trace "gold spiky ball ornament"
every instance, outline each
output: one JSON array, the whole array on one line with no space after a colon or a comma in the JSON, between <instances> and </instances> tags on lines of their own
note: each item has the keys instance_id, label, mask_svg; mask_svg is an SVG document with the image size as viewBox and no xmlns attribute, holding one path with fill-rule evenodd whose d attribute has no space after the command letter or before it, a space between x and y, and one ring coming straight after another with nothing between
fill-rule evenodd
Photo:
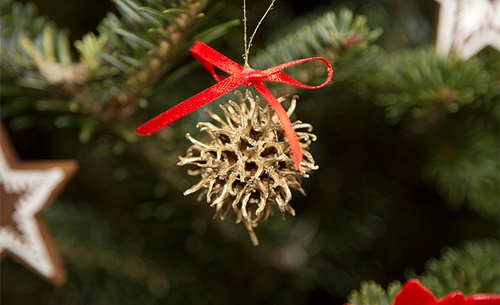
<instances>
[{"instance_id":1,"label":"gold spiky ball ornament","mask_svg":"<svg viewBox=\"0 0 500 305\"><path fill-rule=\"evenodd\" d=\"M254 99L247 89L245 96L240 92L235 92L239 102L230 101L220 106L225 118L223 119L218 115L208 110L209 117L219 126L206 122L199 122L196 127L210 136L209 142L202 142L186 134L192 144L187 151L186 156L180 158L178 165L189 165L195 168L188 170L188 174L201 177L199 182L184 192L184 196L201 190L198 200L206 199L210 206L216 208L215 216L222 220L231 213L235 214L237 223L244 222L254 246L259 244L253 229L260 222L266 221L273 212L273 206L279 210L284 219L285 211L294 216L295 212L290 203L292 196L291 188L305 194L301 186L302 177L307 178L310 172L319 168L308 150L311 142L316 140L316 136L311 133L312 125L297 120L292 124L299 140L304 157L298 170L295 169L294 160L282 127L276 115L268 105L261 107L259 96ZM296 107L297 95L292 100L286 114L290 117ZM279 98L278 102L282 102L287 98Z\"/></svg>"}]
</instances>

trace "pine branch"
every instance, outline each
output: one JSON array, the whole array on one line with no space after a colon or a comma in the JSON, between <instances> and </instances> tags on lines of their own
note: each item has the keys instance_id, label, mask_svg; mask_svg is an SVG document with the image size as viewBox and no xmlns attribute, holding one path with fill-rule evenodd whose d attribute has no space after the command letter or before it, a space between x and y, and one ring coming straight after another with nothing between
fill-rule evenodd
<instances>
[{"instance_id":1,"label":"pine branch","mask_svg":"<svg viewBox=\"0 0 500 305\"><path fill-rule=\"evenodd\" d=\"M369 29L366 17L359 15L354 15L352 11L343 8L339 13L329 11L319 16L311 15L303 18L297 21L286 28L286 32L277 34L278 39L270 44L263 50L259 52L253 60L257 64L264 67L273 66L284 62L306 57L323 56L333 61L338 61L340 56L348 51L353 52L361 52L366 50L372 42L376 40L381 34L381 29Z\"/></svg>"},{"instance_id":2,"label":"pine branch","mask_svg":"<svg viewBox=\"0 0 500 305\"><path fill-rule=\"evenodd\" d=\"M173 64L171 60L177 49L183 41L194 22L201 17L201 11L206 4L206 0L180 1L178 7L165 9L164 5L156 1L146 1L145 6L134 0L114 0L121 15L120 18L113 14L109 14L98 28L100 34L106 37L110 43L107 47L115 50L110 54L104 54L103 59L122 72L125 82L119 80L116 85L121 91L116 95L116 99L120 105L125 105L135 101L163 75L167 68Z\"/></svg>"},{"instance_id":3,"label":"pine branch","mask_svg":"<svg viewBox=\"0 0 500 305\"><path fill-rule=\"evenodd\" d=\"M13 76L21 76L24 86L39 89L44 89L53 84L72 87L78 86L86 81L86 73L80 64L72 62L69 39L66 31L59 29L50 21L43 17L39 17L35 6L31 3L25 5L9 0L5 0L0 3L1 21L1 28L0 32L1 38L0 61L1 68Z\"/></svg>"},{"instance_id":4,"label":"pine branch","mask_svg":"<svg viewBox=\"0 0 500 305\"><path fill-rule=\"evenodd\" d=\"M366 56L373 53L370 49L373 43L382 33L381 29L372 29L368 26L366 17L359 15L354 15L352 11L343 8L339 13L329 11L321 15L313 15L307 16L286 27L285 31L276 35L277 40L269 44L265 49L258 52L252 60L252 65L262 68L274 66L281 63L302 58L318 56L324 57L337 66L343 63L347 63L358 55ZM324 68L314 65L301 66L300 70L292 68L286 71L294 75L301 82L308 83L325 73ZM294 93L293 88L280 86L280 89L274 91L276 95L290 94ZM339 77L336 68L334 80L338 81Z\"/></svg>"},{"instance_id":5,"label":"pine branch","mask_svg":"<svg viewBox=\"0 0 500 305\"><path fill-rule=\"evenodd\" d=\"M465 205L488 219L498 219L500 212L498 204L500 196L499 183L500 161L498 157L498 150L499 144L498 137L483 130L469 126L468 130L437 144L423 170L423 174L426 179L435 183L438 191L442 197L453 209L457 209L463 205Z\"/></svg>"},{"instance_id":6,"label":"pine branch","mask_svg":"<svg viewBox=\"0 0 500 305\"><path fill-rule=\"evenodd\" d=\"M478 293L500 293L500 246L498 241L490 240L481 240L479 241L472 241L464 243L457 248L444 248L442 255L439 259L431 259L425 265L425 271L420 278L421 283L428 288L438 297L442 297L451 292L456 290L460 290L466 295L470 295Z\"/></svg>"},{"instance_id":7,"label":"pine branch","mask_svg":"<svg viewBox=\"0 0 500 305\"><path fill-rule=\"evenodd\" d=\"M401 290L402 286L400 282L396 281L391 283L385 291L382 286L372 281L362 282L359 291L352 291L348 298L349 304L354 305L391 305L397 293Z\"/></svg>"},{"instance_id":8,"label":"pine branch","mask_svg":"<svg viewBox=\"0 0 500 305\"><path fill-rule=\"evenodd\" d=\"M454 113L467 106L471 105L486 93L488 89L489 77L483 66L482 62L477 58L473 58L466 62L462 62L459 58L454 56L445 57L439 56L431 47L411 50L405 50L380 59L389 63L382 66L384 70L379 74L378 80L382 88L379 87L379 91L388 92L380 95L377 101L386 108L386 116L391 123L396 123L405 117L422 118L439 116L439 112Z\"/></svg>"},{"instance_id":9,"label":"pine branch","mask_svg":"<svg viewBox=\"0 0 500 305\"><path fill-rule=\"evenodd\" d=\"M90 33L74 43L79 55L79 61L73 61L67 36L65 32L56 28L50 21L36 15L36 8L33 4L24 5L5 0L2 4L1 52L2 68L22 86L45 90L49 98L44 98L43 105L48 105L47 101L53 101L57 107L45 107L45 111L50 109L65 112L64 125L56 124L63 127L75 126L81 128L80 139L88 142L95 130L105 128L127 142L133 142L135 137L132 131L116 120L131 116L137 106L134 102L144 95L169 69L175 66L180 52L187 48L183 42L193 35L193 24L202 16L201 11L208 0L182 0L166 3L154 0L115 0L120 16L109 13L98 28L100 35ZM205 30L197 36L199 40L210 40L224 34L236 22L229 22ZM25 113L31 109L22 108L8 103L2 106L11 117L20 114L15 120L33 121ZM60 107L58 100L64 100L66 106ZM22 94L14 97L15 101L22 98ZM17 126L29 126L22 123Z\"/></svg>"},{"instance_id":10,"label":"pine branch","mask_svg":"<svg viewBox=\"0 0 500 305\"><path fill-rule=\"evenodd\" d=\"M108 275L106 289L112 289L120 294L127 293L149 294L158 297L162 297L169 293L170 281L166 274L162 272L156 263L143 257L141 253L137 253L121 246L118 237L111 233L108 223L98 214L90 209L73 206L69 204L55 204L44 215L51 227L55 228L54 240L58 246L58 250L68 266L70 273L74 273L67 286L89 287L83 292L86 297L96 298L99 303L122 303L123 297L114 294L98 293L98 286L94 285L93 281L104 273ZM144 291L127 291L127 282L136 282L134 286L142 286ZM78 299L82 298L81 294Z\"/></svg>"},{"instance_id":11,"label":"pine branch","mask_svg":"<svg viewBox=\"0 0 500 305\"><path fill-rule=\"evenodd\" d=\"M500 259L498 255L500 247L497 241L489 240L482 241L470 241L463 244L458 248L448 248L444 249L443 254L439 259L431 259L425 265L425 270L423 275L419 279L423 286L431 290L436 297L440 298L454 291L460 290L466 295L470 295L478 293L500 293ZM359 291L354 290L348 297L348 302L353 305L388 305L392 303L396 294L400 291L402 286L399 282L392 282L385 291L379 284L372 281L367 282L362 282Z\"/></svg>"},{"instance_id":12,"label":"pine branch","mask_svg":"<svg viewBox=\"0 0 500 305\"><path fill-rule=\"evenodd\" d=\"M387 92L377 96L377 102L384 107L388 121L393 124L404 120L412 132L436 136L434 145L429 152L429 156L422 173L424 178L435 183L438 191L451 208L456 209L464 205L489 218L498 218L500 211L497 203L500 199L499 178L500 164L498 157L498 121L488 115L494 106L491 102L497 94L492 90L498 82L498 77L492 72L488 72L480 58L475 57L465 62L454 56L443 57L436 54L434 49L423 48L419 49L400 51L386 57L381 57L377 60L389 64L379 65L381 72L371 83L378 91Z\"/></svg>"}]
</instances>

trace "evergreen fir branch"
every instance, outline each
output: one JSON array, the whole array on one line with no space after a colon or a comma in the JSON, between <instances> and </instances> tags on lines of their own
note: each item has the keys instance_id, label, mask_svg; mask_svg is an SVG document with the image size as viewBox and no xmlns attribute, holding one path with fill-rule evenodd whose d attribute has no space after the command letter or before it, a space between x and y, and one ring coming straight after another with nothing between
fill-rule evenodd
<instances>
[{"instance_id":1,"label":"evergreen fir branch","mask_svg":"<svg viewBox=\"0 0 500 305\"><path fill-rule=\"evenodd\" d=\"M444 248L442 256L438 259L432 259L427 262L425 266L425 271L420 278L421 283L432 291L438 297L442 297L453 291L460 290L466 295L470 295L478 293L500 293L500 246L498 241L490 240L481 240L479 241L471 241L464 243L457 248Z\"/></svg>"},{"instance_id":2,"label":"evergreen fir branch","mask_svg":"<svg viewBox=\"0 0 500 305\"><path fill-rule=\"evenodd\" d=\"M33 82L26 81L25 85L37 88L45 88L51 84L72 86L80 84L86 81L86 75L81 66L72 62L69 39L66 31L59 29L50 21L43 17L39 17L35 6L31 2L25 5L9 0L5 0L0 3L1 21L1 33L0 66L12 75L24 76L28 81L31 77Z\"/></svg>"},{"instance_id":3,"label":"evergreen fir branch","mask_svg":"<svg viewBox=\"0 0 500 305\"><path fill-rule=\"evenodd\" d=\"M478 114L478 109L490 111L493 106L490 102L494 99L494 76L486 70L480 58L475 57L465 62L454 56L443 57L436 54L434 49L423 48L412 50L405 50L391 55L387 58L381 57L377 60L391 63L381 66L381 71L376 88L388 93L378 94L377 101L385 107L386 117L393 124L405 119L411 119L413 129L420 131L431 131L435 134L440 134L447 140L436 143L423 170L424 179L435 183L438 191L449 206L455 209L465 205L486 217L497 218L500 211L497 203L500 199L499 178L500 164L498 157L498 139L493 135L497 128L486 118L474 119L469 115L472 110ZM460 111L460 117L450 115ZM455 117L460 122L453 122Z\"/></svg>"},{"instance_id":4,"label":"evergreen fir branch","mask_svg":"<svg viewBox=\"0 0 500 305\"><path fill-rule=\"evenodd\" d=\"M161 1L147 0L115 0L120 16L109 13L98 28L100 35L88 34L74 44L80 56L80 62L73 62L67 34L45 18L37 16L36 7L32 4L24 5L7 0L1 3L2 7L2 27L1 31L2 47L0 52L2 68L14 75L22 76L23 84L38 89L45 89L51 85L62 85L69 88L69 94L76 95L76 87L84 86L93 81L101 81L103 77L108 77L107 82L99 85L117 92L116 88L122 89L115 98L120 102L136 100L146 88L152 85L165 71L169 62L176 49L189 32L194 21L199 18L201 11L206 4L206 0L177 1L177 7L167 7ZM109 94L104 94L100 102L109 102ZM78 98L87 101L84 95Z\"/></svg>"},{"instance_id":5,"label":"evergreen fir branch","mask_svg":"<svg viewBox=\"0 0 500 305\"><path fill-rule=\"evenodd\" d=\"M140 2L136 0L114 0L121 17L109 13L98 28L100 35L105 37L109 43L107 47L115 51L110 54L104 54L103 59L111 66L123 72L121 76L116 80L115 85L121 91L116 95L116 99L120 105L126 105L136 100L141 96L143 91L153 85L163 74L171 64L170 60L183 40L186 36L194 21L198 19L202 10L206 4L206 0L179 1L178 7L170 8L164 8L165 4L157 1L148 1Z\"/></svg>"},{"instance_id":6,"label":"evergreen fir branch","mask_svg":"<svg viewBox=\"0 0 500 305\"><path fill-rule=\"evenodd\" d=\"M322 56L334 63L341 61L347 62L350 58L354 58L355 54L361 54L366 55L370 53L369 47L382 33L381 29L372 29L368 26L366 17L359 15L355 15L349 9L343 9L338 12L329 11L321 15L310 15L286 27L286 32L282 32L276 35L277 40L269 44L252 58L252 65L260 67L270 67L284 62L307 57ZM308 83L316 77L324 73L324 69L314 65L306 67L301 66L300 71L295 77L301 82ZM286 92L274 92L278 95L291 94L290 88L285 88ZM287 73L295 73L298 69L290 68Z\"/></svg>"},{"instance_id":7,"label":"evergreen fir branch","mask_svg":"<svg viewBox=\"0 0 500 305\"><path fill-rule=\"evenodd\" d=\"M490 78L488 92L477 102L485 107L481 107L488 109L488 112L495 121L499 127L500 117L500 71L498 68L500 65L500 57L495 50L488 50L491 52L482 52L479 57L485 64L484 66Z\"/></svg>"},{"instance_id":8,"label":"evergreen fir branch","mask_svg":"<svg viewBox=\"0 0 500 305\"><path fill-rule=\"evenodd\" d=\"M114 289L120 290L121 284L118 284L124 280L144 282L142 284L150 289L147 293L159 296L163 296L168 293L169 285L169 279L155 264L145 259L140 256L127 254L127 252L122 250L96 247L92 245L88 245L82 244L79 240L59 238L57 241L59 245L59 250L67 263L71 265L72 269L79 269L79 273L94 275L88 278L80 276L76 277L81 281L93 281L94 277L105 271L112 278L121 279L114 281L109 281L114 283ZM89 295L94 295L96 291L88 291ZM86 286L92 283L88 282L79 284ZM102 298L106 294L97 294ZM106 303L111 300L100 300Z\"/></svg>"},{"instance_id":9,"label":"evergreen fir branch","mask_svg":"<svg viewBox=\"0 0 500 305\"><path fill-rule=\"evenodd\" d=\"M102 58L105 54L104 50L107 43L107 38L103 35L97 36L93 33L88 33L79 40L74 42L74 45L79 54L80 61L85 68L90 78L101 78L107 75L113 74L113 69L105 70L101 65ZM99 72L99 75L94 73Z\"/></svg>"},{"instance_id":10,"label":"evergreen fir branch","mask_svg":"<svg viewBox=\"0 0 500 305\"><path fill-rule=\"evenodd\" d=\"M359 291L353 290L348 298L348 303L352 305L390 305L394 299L397 293L401 290L402 286L400 282L396 281L391 283L385 291L382 286L372 281L368 281L361 283Z\"/></svg>"},{"instance_id":11,"label":"evergreen fir branch","mask_svg":"<svg viewBox=\"0 0 500 305\"><path fill-rule=\"evenodd\" d=\"M426 179L434 182L438 191L442 197L452 208L456 209L465 204L468 207L486 218L497 219L500 215L500 208L498 204L500 197L499 187L500 183L500 161L498 157L498 150L499 144L498 137L476 128L465 133L461 132L457 139L450 137L444 142L437 144L431 156L423 170L423 174Z\"/></svg>"},{"instance_id":12,"label":"evergreen fir branch","mask_svg":"<svg viewBox=\"0 0 500 305\"><path fill-rule=\"evenodd\" d=\"M151 294L157 297L165 296L169 291L170 280L165 273L161 271L156 263L128 249L124 249L116 235L111 233L110 226L96 211L83 207L65 203L52 205L50 210L44 215L49 225L55 228L54 240L58 246L58 250L66 263L70 272L74 274L70 279L68 286L74 285L88 287L87 290L82 291L86 297L95 298L99 304L116 303L122 304L120 296L108 296L103 293L95 293L99 289L112 289L121 293ZM137 289L133 292L126 290L128 286L123 284L128 281L142 283L142 285L129 286L142 286L142 291ZM103 272L109 284L100 286L92 283L96 276L102 276ZM81 294L77 300L82 298ZM92 218L92 222L87 221Z\"/></svg>"},{"instance_id":13,"label":"evergreen fir branch","mask_svg":"<svg viewBox=\"0 0 500 305\"><path fill-rule=\"evenodd\" d=\"M448 248L444 249L443 254L439 259L430 259L425 265L425 270L423 274L419 279L423 286L431 290L436 297L440 298L454 291L461 291L466 295L470 295L480 293L500 293L500 259L499 255L500 246L497 241L489 240L471 241L465 243L458 248ZM348 297L348 303L355 305L387 305L392 304L396 295L402 288L401 283L396 281L390 284L386 291L378 284L372 281L361 283L359 291L353 290Z\"/></svg>"},{"instance_id":14,"label":"evergreen fir branch","mask_svg":"<svg viewBox=\"0 0 500 305\"><path fill-rule=\"evenodd\" d=\"M1 51L3 70L9 71L10 76L16 77L19 85L47 91L50 87L56 87L58 93L56 99L64 98L72 112L96 117L110 131L121 130L118 136L129 142L135 139L111 122L116 118L130 116L135 108L127 106L140 98L145 90L154 85L169 68L175 65L175 58L185 46L182 42L191 35L193 23L200 17L207 0L180 0L175 3L166 3L154 0L115 0L120 16L109 13L98 28L99 35L90 33L74 43L76 49L79 54L79 60L73 63L68 38L65 32L56 28L52 23L44 18L36 16L36 7L30 3L26 6L7 0L2 3L2 47ZM223 34L236 23L230 22L207 30L200 35L200 39L213 39ZM73 126L88 121L77 115L71 123L63 126ZM87 128L85 132L81 130L81 139L89 140L89 130L96 130ZM95 124L84 124L89 127Z\"/></svg>"},{"instance_id":15,"label":"evergreen fir branch","mask_svg":"<svg viewBox=\"0 0 500 305\"><path fill-rule=\"evenodd\" d=\"M320 16L308 16L287 27L286 33L280 33L277 39L256 55L253 60L257 65L265 67L273 66L283 62L306 57L320 56L324 56L333 61L337 60L341 53L348 51L361 51L366 50L370 43L376 40L381 34L381 29L370 29L367 24L367 18L361 15L354 15L352 11L343 8L339 13L329 11Z\"/></svg>"},{"instance_id":16,"label":"evergreen fir branch","mask_svg":"<svg viewBox=\"0 0 500 305\"><path fill-rule=\"evenodd\" d=\"M447 57L439 56L432 48L422 48L398 52L383 60L391 64L384 65L385 69L380 75L379 79L382 83L383 90L390 93L380 94L377 101L386 108L386 116L391 123L396 123L405 117L422 118L434 115L438 112L443 111L450 113L454 113L478 100L488 90L488 74L484 69L481 61L476 58L472 58L464 63L457 57L451 55Z\"/></svg>"}]
</instances>

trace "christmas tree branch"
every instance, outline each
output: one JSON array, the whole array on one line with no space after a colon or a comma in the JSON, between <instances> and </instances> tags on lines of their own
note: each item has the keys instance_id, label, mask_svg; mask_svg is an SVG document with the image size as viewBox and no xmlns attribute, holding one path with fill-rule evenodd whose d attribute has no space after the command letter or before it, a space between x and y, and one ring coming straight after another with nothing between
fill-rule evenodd
<instances>
[{"instance_id":1,"label":"christmas tree branch","mask_svg":"<svg viewBox=\"0 0 500 305\"><path fill-rule=\"evenodd\" d=\"M37 16L36 7L32 4L24 5L7 0L2 2L2 24L1 33L2 43L0 55L2 68L9 72L10 76L16 78L21 86L45 90L52 101L64 100L67 104L66 111L65 126L81 127L80 139L85 142L89 140L94 132L105 125L106 129L114 133L127 142L132 142L135 138L130 128L124 128L117 118L122 119L131 115L135 110L135 102L171 68L176 64L181 49L185 48L183 41L192 36L194 22L202 16L201 12L208 0L181 0L167 3L151 0L114 0L120 16L110 13L103 20L98 28L99 34L89 33L74 44L79 56L79 61L73 61L67 34L45 18ZM211 40L223 35L236 22L228 22L208 29L199 34L197 38L203 40ZM8 113L14 115L21 110L16 106ZM15 96L16 101L22 96Z\"/></svg>"},{"instance_id":2,"label":"christmas tree branch","mask_svg":"<svg viewBox=\"0 0 500 305\"><path fill-rule=\"evenodd\" d=\"M122 246L119 237L109 231L110 224L94 210L65 202L52 206L44 216L55 233L54 239L64 260L68 264L70 272L79 274L71 278L69 286L80 280L85 285L92 286L91 282L96 275L104 272L109 275L109 288L120 290L124 280L142 282L150 294L160 297L167 295L170 288L170 280L166 274L161 271L157 263L142 256L138 253ZM92 288L87 293L92 295L96 293ZM110 303L109 299L102 303Z\"/></svg>"},{"instance_id":3,"label":"christmas tree branch","mask_svg":"<svg viewBox=\"0 0 500 305\"><path fill-rule=\"evenodd\" d=\"M421 283L428 288L438 297L442 297L455 290L460 290L466 295L471 295L477 293L500 293L500 279L499 275L500 265L500 258L498 255L500 248L498 241L492 240L479 240L462 243L458 248L447 248L443 249L440 259L431 259L425 265L425 271L420 278Z\"/></svg>"},{"instance_id":4,"label":"christmas tree branch","mask_svg":"<svg viewBox=\"0 0 500 305\"><path fill-rule=\"evenodd\" d=\"M334 63L346 62L356 54L366 54L371 45L382 33L381 29L370 29L365 16L355 15L349 9L343 9L338 12L329 11L319 16L315 15L308 16L286 27L286 31L277 34L277 40L269 44L254 57L252 61L258 67L270 67L284 62L306 57L322 56ZM308 83L326 72L322 67L312 65L307 67L301 67L295 78L304 83ZM275 95L294 94L295 89L281 86L282 89L274 90ZM290 68L291 73L296 72Z\"/></svg>"},{"instance_id":5,"label":"christmas tree branch","mask_svg":"<svg viewBox=\"0 0 500 305\"><path fill-rule=\"evenodd\" d=\"M157 266L141 257L129 254L124 256L125 251L98 248L93 245L86 246L77 240L70 239L58 238L58 248L66 262L80 269L87 270L103 270L110 274L119 278L125 278L148 282L156 282L160 281L164 283L169 283L168 277L164 273L160 272Z\"/></svg>"},{"instance_id":6,"label":"christmas tree branch","mask_svg":"<svg viewBox=\"0 0 500 305\"><path fill-rule=\"evenodd\" d=\"M50 21L43 17L37 16L37 9L31 2L25 5L8 0L4 0L0 5L1 19L1 28L0 33L1 37L0 66L12 76L22 76L24 86L40 89L45 89L52 85L58 85L70 87L77 86L86 82L87 78L82 66L78 63L73 63L68 35L65 31L58 28Z\"/></svg>"},{"instance_id":7,"label":"christmas tree branch","mask_svg":"<svg viewBox=\"0 0 500 305\"><path fill-rule=\"evenodd\" d=\"M425 272L419 279L425 287L429 289L439 298L457 290L462 292L466 295L470 295L478 293L500 293L500 279L498 276L498 271L500 267L500 260L498 256L499 245L497 241L491 240L480 240L465 242L457 248L446 248L439 259L431 259L425 265ZM395 295L401 290L401 284L396 281L390 284L385 291L382 286L372 281L367 282L362 282L359 291L353 291L348 297L349 303L353 305L388 305L393 303Z\"/></svg>"},{"instance_id":8,"label":"christmas tree branch","mask_svg":"<svg viewBox=\"0 0 500 305\"><path fill-rule=\"evenodd\" d=\"M112 18L108 18L99 29L111 37L114 42L118 36L125 40L134 51L143 50L147 54L146 59L139 63L132 55L120 54L119 57L128 63L137 64L139 68L133 71L121 87L120 91L116 96L117 102L121 105L127 105L137 100L147 88L151 87L163 74L172 63L171 59L176 49L185 38L194 21L199 19L201 11L206 4L206 0L193 0L189 1L182 1L179 7L161 11L155 8L147 7L140 7L130 1L116 1L118 7L122 14L127 16L129 22L117 27ZM149 22L158 27L148 28L145 37L139 37L133 30L137 22ZM111 25L114 29L110 32ZM164 26L165 21L168 25Z\"/></svg>"},{"instance_id":9,"label":"christmas tree branch","mask_svg":"<svg viewBox=\"0 0 500 305\"><path fill-rule=\"evenodd\" d=\"M366 281L361 283L359 291L352 291L348 298L349 304L354 305L388 305L392 304L395 297L397 293L401 290L402 286L400 282L396 281L391 283L386 290L380 285L373 281Z\"/></svg>"},{"instance_id":10,"label":"christmas tree branch","mask_svg":"<svg viewBox=\"0 0 500 305\"><path fill-rule=\"evenodd\" d=\"M424 179L433 182L445 202L454 210L464 205L490 219L498 219L500 212L497 204L500 197L499 182L500 163L498 159L498 122L489 115L492 105L487 102L488 88L499 82L486 69L479 58L472 58L465 62L452 55L446 57L440 56L432 49L428 48L399 51L376 60L389 64L381 64L380 73L374 79L374 86L379 92L377 102L385 108L386 116L389 123L394 124L404 121L412 133L432 135L438 139L430 151L422 172Z\"/></svg>"},{"instance_id":11,"label":"christmas tree branch","mask_svg":"<svg viewBox=\"0 0 500 305\"><path fill-rule=\"evenodd\" d=\"M386 93L379 96L379 103L385 106L387 119L392 123L396 123L406 116L410 116L414 118L429 118L428 126L431 130L446 113L456 113L462 108L470 106L477 107L474 103L484 95L488 89L489 77L480 60L475 58L463 63L457 56L441 57L435 51L429 48L421 48L419 49L405 50L393 53L387 58L380 58L380 60L391 63L382 66L378 80Z\"/></svg>"}]
</instances>

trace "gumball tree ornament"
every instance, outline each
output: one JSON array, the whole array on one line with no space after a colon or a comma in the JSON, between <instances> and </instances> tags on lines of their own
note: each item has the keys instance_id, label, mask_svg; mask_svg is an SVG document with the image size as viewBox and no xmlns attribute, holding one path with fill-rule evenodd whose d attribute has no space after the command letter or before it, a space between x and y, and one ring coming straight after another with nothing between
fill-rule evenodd
<instances>
[{"instance_id":1,"label":"gumball tree ornament","mask_svg":"<svg viewBox=\"0 0 500 305\"><path fill-rule=\"evenodd\" d=\"M296 106L296 98L292 98L292 105L287 112L263 82L276 82L304 89L318 89L327 85L333 77L333 67L324 57L313 57L290 61L264 70L253 70L249 64L249 51L255 34L261 23L273 6L273 0L256 27L251 37L247 41L246 10L246 1L243 1L244 20L244 66L240 65L200 41L196 41L190 49L192 56L199 61L202 66L212 74L217 84L187 99L136 128L135 132L140 135L150 135L206 104L242 85L253 87L270 106L262 109L259 104L260 97L253 98L247 89L245 97L238 93L239 103L230 101L223 107L226 123L216 115L210 112L210 117L222 125L217 127L209 123L202 123L197 126L203 131L207 131L213 140L209 143L203 143L187 135L193 145L189 148L186 156L181 158L180 165L190 164L199 167L190 174L202 176L200 182L185 192L186 195L204 188L207 202L216 207L216 216L222 219L232 210L237 216L237 222L243 222L248 230L253 244L258 246L258 240L253 230L260 220L267 220L271 212L271 206L277 205L284 218L285 211L295 214L289 203L291 199L291 187L304 193L300 185L300 179L307 176L310 171L317 168L311 155L306 150L315 136L307 132L298 134L295 130L305 128L310 132L313 126L299 122L292 123L289 118ZM319 85L306 85L285 74L283 70L309 61L319 61L326 65L327 73L326 81ZM216 67L230 75L222 76L216 73Z\"/></svg>"},{"instance_id":2,"label":"gumball tree ornament","mask_svg":"<svg viewBox=\"0 0 500 305\"><path fill-rule=\"evenodd\" d=\"M310 124L295 121L292 125L304 156L297 171L295 168L293 156L286 139L284 131L277 116L268 106L261 107L259 97L253 98L247 89L245 96L237 91L238 102L231 101L221 106L225 117L224 119L209 111L209 115L219 126L204 122L198 123L197 127L211 136L208 142L200 142L188 134L188 138L192 143L185 156L180 158L179 165L195 166L188 174L201 177L200 181L183 194L187 195L201 190L199 200L205 197L210 206L217 208L215 216L222 220L229 214L234 213L237 221L245 224L254 245L258 245L258 240L253 229L259 222L266 221L273 212L271 207L276 206L284 219L285 211L294 216L296 211L289 204L292 198L292 188L306 195L301 186L301 179L308 177L310 172L319 168L308 150L312 141L316 140ZM291 116L296 106L297 97L293 97L286 115ZM283 101L284 97L277 100Z\"/></svg>"}]
</instances>

